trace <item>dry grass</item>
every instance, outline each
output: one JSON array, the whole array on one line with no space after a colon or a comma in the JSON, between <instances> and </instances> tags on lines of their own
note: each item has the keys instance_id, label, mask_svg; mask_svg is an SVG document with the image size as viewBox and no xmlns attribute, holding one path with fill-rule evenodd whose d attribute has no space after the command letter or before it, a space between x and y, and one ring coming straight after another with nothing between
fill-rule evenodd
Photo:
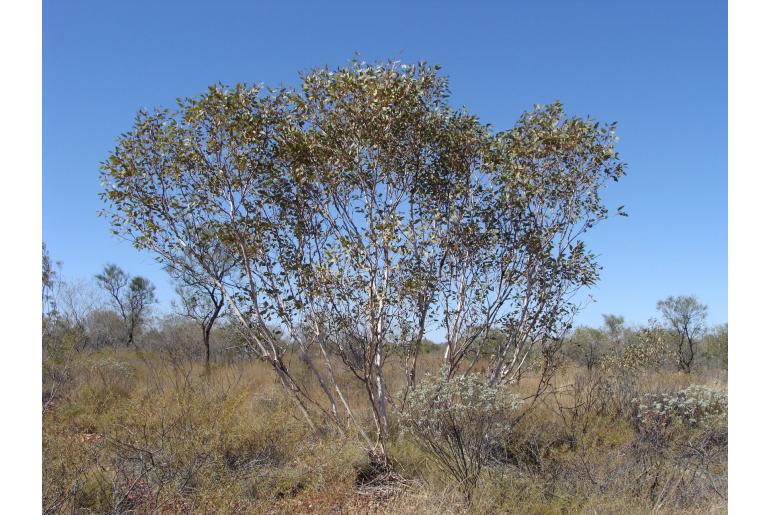
<instances>
[{"instance_id":1,"label":"dry grass","mask_svg":"<svg viewBox=\"0 0 770 515\"><path fill-rule=\"evenodd\" d=\"M694 383L726 387L726 371L707 370L688 375L665 371L630 374L587 374L583 369L566 367L553 379L553 386L534 409L513 427L508 444L484 472L469 505L449 478L443 476L414 442L397 432L388 445L400 480L386 485L364 485L368 458L352 431L346 436L330 430L309 431L265 364L249 360L215 365L207 377L201 365L171 354L118 350L80 352L68 366L68 383L43 416L43 511L53 513L119 513L123 512L200 513L699 513L724 513L727 509L727 428L719 425L669 428L652 438L635 427L630 399L647 392L673 391ZM525 377L518 387L523 396L534 387L534 378ZM351 398L356 410L366 411L364 392ZM438 366L440 356L426 355L423 370ZM400 376L396 368L389 371L395 383ZM303 372L297 360L293 365L300 376ZM354 388L354 381L340 374Z\"/></svg>"}]
</instances>

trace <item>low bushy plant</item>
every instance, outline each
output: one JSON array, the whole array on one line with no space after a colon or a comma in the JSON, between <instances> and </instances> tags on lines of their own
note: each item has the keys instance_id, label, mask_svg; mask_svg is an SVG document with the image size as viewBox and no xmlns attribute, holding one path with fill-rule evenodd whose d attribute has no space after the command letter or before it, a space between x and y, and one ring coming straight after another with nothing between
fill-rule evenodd
<instances>
[{"instance_id":1,"label":"low bushy plant","mask_svg":"<svg viewBox=\"0 0 770 515\"><path fill-rule=\"evenodd\" d=\"M490 386L479 374L469 374L446 379L442 373L438 376L426 376L407 397L400 419L403 430L414 438L436 465L455 479L460 485L465 494L469 498L484 465L490 462L496 450L501 448L505 438L511 428L511 415L521 404L517 395L498 386Z\"/></svg>"},{"instance_id":2,"label":"low bushy plant","mask_svg":"<svg viewBox=\"0 0 770 515\"><path fill-rule=\"evenodd\" d=\"M600 358L600 365L603 371L607 372L618 371L629 371L649 369L660 370L675 361L675 355L667 342L665 332L653 324L651 327L642 329L624 346L615 350L615 352L606 354Z\"/></svg>"},{"instance_id":3,"label":"low bushy plant","mask_svg":"<svg viewBox=\"0 0 770 515\"><path fill-rule=\"evenodd\" d=\"M721 390L701 385L692 385L675 393L649 393L634 401L637 403L637 415L638 423L643 426L662 426L666 427L678 422L691 426L718 419L724 419L727 415L727 394Z\"/></svg>"}]
</instances>

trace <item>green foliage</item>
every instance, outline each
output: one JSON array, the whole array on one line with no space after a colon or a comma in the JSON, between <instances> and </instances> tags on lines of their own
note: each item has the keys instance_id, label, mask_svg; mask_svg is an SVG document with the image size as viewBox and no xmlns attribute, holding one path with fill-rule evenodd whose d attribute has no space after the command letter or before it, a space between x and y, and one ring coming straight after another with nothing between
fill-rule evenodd
<instances>
[{"instance_id":1,"label":"green foliage","mask_svg":"<svg viewBox=\"0 0 770 515\"><path fill-rule=\"evenodd\" d=\"M603 319L604 325L607 331L611 338L616 339L622 336L624 328L624 317L616 315L608 314L603 314Z\"/></svg>"},{"instance_id":2,"label":"green foliage","mask_svg":"<svg viewBox=\"0 0 770 515\"><path fill-rule=\"evenodd\" d=\"M593 369L600 361L607 351L608 345L608 338L606 333L600 329L585 327L578 327L570 336L567 342L567 346L566 353L589 370Z\"/></svg>"},{"instance_id":3,"label":"green foliage","mask_svg":"<svg viewBox=\"0 0 770 515\"><path fill-rule=\"evenodd\" d=\"M643 427L648 426L666 427L676 423L681 423L692 426L716 420L726 420L728 403L726 393L720 389L699 385L691 385L673 394L663 393L651 393L635 400L637 407L637 416L639 425Z\"/></svg>"},{"instance_id":4,"label":"green foliage","mask_svg":"<svg viewBox=\"0 0 770 515\"><path fill-rule=\"evenodd\" d=\"M495 452L499 450L510 430L512 415L520 404L519 397L498 386L490 386L480 375L472 374L445 379L443 374L439 376L426 376L407 396L400 418L403 430L414 438L435 463L458 482L468 496L472 492L483 466L489 463Z\"/></svg>"},{"instance_id":5,"label":"green foliage","mask_svg":"<svg viewBox=\"0 0 770 515\"><path fill-rule=\"evenodd\" d=\"M53 318L44 316L44 328L42 338L42 393L43 411L47 410L50 404L67 395L72 385L72 374L71 363L75 355L82 348L85 336L80 327L74 327L63 320L58 318Z\"/></svg>"},{"instance_id":6,"label":"green foliage","mask_svg":"<svg viewBox=\"0 0 770 515\"><path fill-rule=\"evenodd\" d=\"M629 334L626 342L622 346L614 348L612 352L605 354L600 361L602 369L606 371L626 371L650 369L663 369L675 360L675 355L668 340L666 331L653 323L651 325Z\"/></svg>"},{"instance_id":7,"label":"green foliage","mask_svg":"<svg viewBox=\"0 0 770 515\"><path fill-rule=\"evenodd\" d=\"M728 327L726 323L715 328L705 335L703 343L704 352L708 360L715 365L727 369L728 365Z\"/></svg>"},{"instance_id":8,"label":"green foliage","mask_svg":"<svg viewBox=\"0 0 770 515\"><path fill-rule=\"evenodd\" d=\"M47 248L45 242L42 243L42 291L43 313L56 311L52 296L54 287L58 278L58 273L55 269Z\"/></svg>"},{"instance_id":9,"label":"green foliage","mask_svg":"<svg viewBox=\"0 0 770 515\"><path fill-rule=\"evenodd\" d=\"M157 302L154 285L147 279L139 276L131 277L116 265L110 264L105 267L102 273L95 275L98 284L109 295L114 307L123 320L125 332L125 345L131 345L134 341L137 330L145 324L151 305Z\"/></svg>"}]
</instances>

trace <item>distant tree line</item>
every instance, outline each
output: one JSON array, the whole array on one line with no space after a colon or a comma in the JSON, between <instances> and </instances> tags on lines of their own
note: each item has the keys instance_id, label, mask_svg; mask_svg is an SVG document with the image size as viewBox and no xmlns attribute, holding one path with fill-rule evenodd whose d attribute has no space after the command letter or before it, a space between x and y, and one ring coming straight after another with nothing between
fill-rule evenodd
<instances>
[{"instance_id":1,"label":"distant tree line","mask_svg":"<svg viewBox=\"0 0 770 515\"><path fill-rule=\"evenodd\" d=\"M74 350L140 346L147 349L184 351L188 356L203 360L208 371L212 360L212 335L217 332L220 345L230 355L249 353L249 345L238 324L230 315L224 298L216 287L180 270L166 269L175 286L176 297L168 313L157 312L155 286L145 278L129 274L116 265L108 263L92 282L64 280L61 262L53 262L44 243L42 262L42 293L44 330L68 334ZM728 368L728 325L724 324L711 327L706 326L707 307L692 296L670 296L656 303L662 320L651 319L645 326L627 326L624 317L617 315L603 315L603 325L599 327L579 326L565 333L560 351L564 358L591 371L615 363L625 367L672 368L689 374L695 367ZM473 355L492 360L505 343L504 329L491 327L472 349ZM423 337L421 353L446 353L446 342L435 342ZM223 281L233 269L234 260L223 257L218 273ZM345 359L356 360L355 349L350 348ZM393 344L392 352L397 353L402 350ZM402 354L403 360L412 358Z\"/></svg>"},{"instance_id":2,"label":"distant tree line","mask_svg":"<svg viewBox=\"0 0 770 515\"><path fill-rule=\"evenodd\" d=\"M222 298L216 294L216 290L169 269L170 276L176 285L177 300L172 301L172 310L167 313L158 312L154 285L146 278L129 274L115 264L109 264L90 281L67 281L62 274L62 263L52 261L44 243L42 264L43 272L42 287L44 340L54 334L65 340L72 351L110 347L138 347L160 350L175 347L186 350L190 355L202 355L208 369L211 357L211 341L215 326L225 317Z\"/></svg>"},{"instance_id":3,"label":"distant tree line","mask_svg":"<svg viewBox=\"0 0 770 515\"><path fill-rule=\"evenodd\" d=\"M577 327L568 334L564 348L567 357L591 370L614 365L629 368L671 368L688 374L697 366L709 368L728 368L728 325L723 324L712 327L706 326L707 306L701 303L693 296L670 296L656 303L662 320L651 319L644 327L629 327L622 316L604 314L604 324L600 327Z\"/></svg>"}]
</instances>

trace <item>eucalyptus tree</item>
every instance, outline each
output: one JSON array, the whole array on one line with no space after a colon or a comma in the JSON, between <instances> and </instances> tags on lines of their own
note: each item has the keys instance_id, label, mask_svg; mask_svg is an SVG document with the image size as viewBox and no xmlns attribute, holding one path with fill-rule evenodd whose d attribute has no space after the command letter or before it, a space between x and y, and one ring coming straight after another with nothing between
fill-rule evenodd
<instances>
[{"instance_id":1,"label":"eucalyptus tree","mask_svg":"<svg viewBox=\"0 0 770 515\"><path fill-rule=\"evenodd\" d=\"M401 349L407 390L414 385L420 346L429 331L445 332L445 377L464 374L479 362L478 340L488 340L493 328L502 332L492 356L485 360L487 381L494 386L516 378L535 345L546 346L559 339L576 307L570 301L577 290L596 281L598 265L579 237L609 214L598 196L604 182L624 174L614 149L613 126L602 126L588 119L567 117L558 103L524 114L511 130L496 132L467 111L450 107L448 83L437 66L355 62L338 69L314 69L304 75L299 89L268 90L258 86L212 87L201 97L179 100L177 110L140 111L132 131L123 135L103 166L104 198L114 231L133 241L138 248L153 250L166 265L196 274L218 288L254 352L270 364L311 426L320 415L342 431L350 419L377 459L386 459L385 444L389 432L388 405L392 396L383 372L391 349ZM373 434L349 407L350 389L341 385L338 362L361 385L368 401ZM319 397L285 364L287 351L296 351L321 388ZM216 277L217 247L237 262L227 279Z\"/></svg>"},{"instance_id":2,"label":"eucalyptus tree","mask_svg":"<svg viewBox=\"0 0 770 515\"><path fill-rule=\"evenodd\" d=\"M108 295L115 309L122 319L125 333L125 345L129 346L135 343L136 332L146 321L151 305L156 302L155 287L148 279L138 276L132 277L114 264L108 264L101 273L96 275L97 283Z\"/></svg>"},{"instance_id":3,"label":"eucalyptus tree","mask_svg":"<svg viewBox=\"0 0 770 515\"><path fill-rule=\"evenodd\" d=\"M676 335L678 369L690 374L695 355L695 348L698 338L702 337L706 330L707 306L699 302L695 296L670 296L657 303L657 308Z\"/></svg>"},{"instance_id":4,"label":"eucalyptus tree","mask_svg":"<svg viewBox=\"0 0 770 515\"><path fill-rule=\"evenodd\" d=\"M180 267L170 264L167 269L169 273L176 283L175 291L179 299L178 310L179 314L193 321L199 328L201 332L201 338L205 351L205 362L206 373L210 371L211 349L211 333L216 323L225 312L225 298L222 292L215 282L209 279L196 263L188 259L185 267ZM237 263L237 259L218 248L208 250L208 253L219 258L212 260L210 270L214 277L220 284L226 282Z\"/></svg>"}]
</instances>

